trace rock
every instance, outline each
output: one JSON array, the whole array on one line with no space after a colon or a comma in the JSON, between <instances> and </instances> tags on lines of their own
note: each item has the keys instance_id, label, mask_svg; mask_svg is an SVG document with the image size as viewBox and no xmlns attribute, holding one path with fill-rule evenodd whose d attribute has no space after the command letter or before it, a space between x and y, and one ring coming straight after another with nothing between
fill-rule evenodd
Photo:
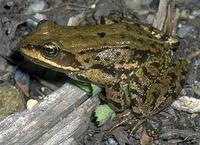
<instances>
[{"instance_id":1,"label":"rock","mask_svg":"<svg viewBox=\"0 0 200 145\"><path fill-rule=\"evenodd\" d=\"M15 87L8 83L4 83L0 84L0 118L6 117L7 116L15 112L17 112L21 111L25 109L24 102L24 100L17 89Z\"/></svg>"}]
</instances>

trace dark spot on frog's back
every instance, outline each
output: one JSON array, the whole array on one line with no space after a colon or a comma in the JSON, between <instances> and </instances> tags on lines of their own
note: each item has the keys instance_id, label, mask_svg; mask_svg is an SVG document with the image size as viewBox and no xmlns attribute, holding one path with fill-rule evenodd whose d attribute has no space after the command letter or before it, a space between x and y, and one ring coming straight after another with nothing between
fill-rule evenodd
<instances>
[{"instance_id":1,"label":"dark spot on frog's back","mask_svg":"<svg viewBox=\"0 0 200 145\"><path fill-rule=\"evenodd\" d=\"M97 35L101 38L105 37L106 33L104 32L97 32Z\"/></svg>"},{"instance_id":2,"label":"dark spot on frog's back","mask_svg":"<svg viewBox=\"0 0 200 145\"><path fill-rule=\"evenodd\" d=\"M150 64L156 68L158 68L162 65L157 62L153 62L153 63Z\"/></svg>"},{"instance_id":3,"label":"dark spot on frog's back","mask_svg":"<svg viewBox=\"0 0 200 145\"><path fill-rule=\"evenodd\" d=\"M98 69L101 70L107 74L114 76L116 75L117 71L114 67L115 66L107 66L99 64L97 64L92 67L90 68L94 69Z\"/></svg>"},{"instance_id":4,"label":"dark spot on frog's back","mask_svg":"<svg viewBox=\"0 0 200 145\"><path fill-rule=\"evenodd\" d=\"M118 92L120 91L120 84L118 83L114 83L113 85L113 89Z\"/></svg>"},{"instance_id":5,"label":"dark spot on frog's back","mask_svg":"<svg viewBox=\"0 0 200 145\"><path fill-rule=\"evenodd\" d=\"M132 58L137 58L138 62L141 64L145 62L145 60L146 62L148 58L151 53L150 54L150 50L144 50L146 51L138 50L136 49L132 55Z\"/></svg>"},{"instance_id":6,"label":"dark spot on frog's back","mask_svg":"<svg viewBox=\"0 0 200 145\"><path fill-rule=\"evenodd\" d=\"M116 52L116 56L120 56L121 54L121 52Z\"/></svg>"},{"instance_id":7,"label":"dark spot on frog's back","mask_svg":"<svg viewBox=\"0 0 200 145\"><path fill-rule=\"evenodd\" d=\"M125 63L125 60L122 60L118 63L123 64ZM127 61L129 62L133 61L131 60Z\"/></svg>"},{"instance_id":8,"label":"dark spot on frog's back","mask_svg":"<svg viewBox=\"0 0 200 145\"><path fill-rule=\"evenodd\" d=\"M108 57L104 58L104 61L110 61L110 59L111 58Z\"/></svg>"}]
</instances>

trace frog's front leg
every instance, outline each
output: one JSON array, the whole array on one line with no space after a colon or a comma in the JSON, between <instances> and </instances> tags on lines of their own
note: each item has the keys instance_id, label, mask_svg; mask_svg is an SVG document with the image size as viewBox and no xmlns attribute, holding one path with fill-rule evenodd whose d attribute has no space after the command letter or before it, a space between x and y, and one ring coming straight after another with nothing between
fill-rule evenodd
<instances>
[{"instance_id":1,"label":"frog's front leg","mask_svg":"<svg viewBox=\"0 0 200 145\"><path fill-rule=\"evenodd\" d=\"M126 97L125 90L128 84L124 84L119 82L115 82L115 81L110 84L106 86L105 85L106 95L106 102L108 102L109 106L116 112L121 112L128 108L129 106L130 108L130 100L129 96L127 96Z\"/></svg>"},{"instance_id":2,"label":"frog's front leg","mask_svg":"<svg viewBox=\"0 0 200 145\"><path fill-rule=\"evenodd\" d=\"M130 98L128 97L126 97L125 92L124 92L127 86L127 82L125 81L120 81L118 74L108 73L109 71L111 72L112 70L107 71L107 73L106 73L99 69L87 69L89 70L84 70L81 72L77 72L67 73L68 76L74 79L83 81L96 84L101 86L105 87L106 95L106 97L102 100L105 100L113 110L117 112L121 112L128 107L130 107Z\"/></svg>"}]
</instances>

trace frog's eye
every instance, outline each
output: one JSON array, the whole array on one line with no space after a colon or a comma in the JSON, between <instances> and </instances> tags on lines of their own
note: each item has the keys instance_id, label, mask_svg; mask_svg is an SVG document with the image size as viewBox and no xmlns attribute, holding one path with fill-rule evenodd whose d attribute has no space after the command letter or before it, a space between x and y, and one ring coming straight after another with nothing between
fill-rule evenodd
<instances>
[{"instance_id":1,"label":"frog's eye","mask_svg":"<svg viewBox=\"0 0 200 145\"><path fill-rule=\"evenodd\" d=\"M52 42L47 42L43 44L42 47L42 53L44 56L45 57L48 59L51 59L58 55L59 51L59 48L56 43Z\"/></svg>"}]
</instances>

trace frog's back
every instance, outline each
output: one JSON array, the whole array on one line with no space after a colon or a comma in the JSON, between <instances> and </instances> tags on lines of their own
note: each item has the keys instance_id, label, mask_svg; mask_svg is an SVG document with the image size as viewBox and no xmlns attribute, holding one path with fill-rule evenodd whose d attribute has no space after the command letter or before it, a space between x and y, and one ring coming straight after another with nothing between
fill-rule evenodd
<instances>
[{"instance_id":1,"label":"frog's back","mask_svg":"<svg viewBox=\"0 0 200 145\"><path fill-rule=\"evenodd\" d=\"M89 50L87 51L97 50L101 51L103 47L104 48L110 47L117 48L125 47L127 46L132 49L144 49L144 50L148 49L152 51L156 51L159 49L168 48L168 43L171 38L167 37L164 33L156 29L151 26L142 24L136 22L132 24L128 23L118 23L107 25L97 25L75 26L59 26L52 22L48 21L41 24L35 33L29 37L26 38L26 41L37 43L41 43L47 39L59 41L63 47L62 49L68 51L73 50L74 53ZM174 43L178 41L173 38L173 42L169 43Z\"/></svg>"}]
</instances>

